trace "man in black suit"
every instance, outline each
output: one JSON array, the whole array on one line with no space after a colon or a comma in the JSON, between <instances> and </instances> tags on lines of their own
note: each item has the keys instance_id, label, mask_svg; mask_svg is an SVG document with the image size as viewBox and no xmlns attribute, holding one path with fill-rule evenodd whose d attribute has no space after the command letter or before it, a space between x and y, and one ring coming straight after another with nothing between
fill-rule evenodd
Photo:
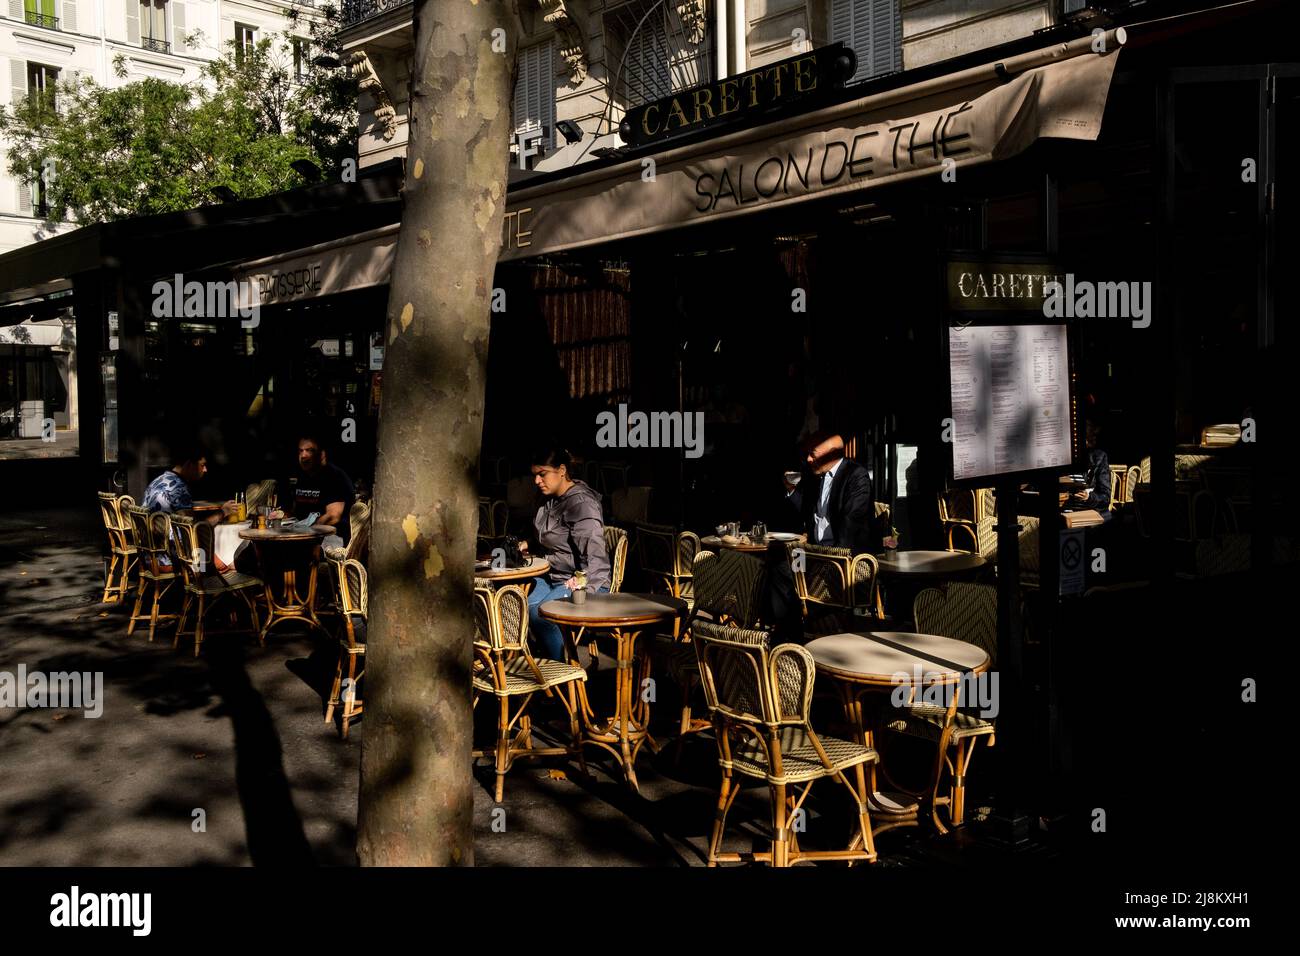
<instances>
[{"instance_id":1,"label":"man in black suit","mask_svg":"<svg viewBox=\"0 0 1300 956\"><path fill-rule=\"evenodd\" d=\"M874 510L871 480L867 469L860 464L844 457L844 442L839 434L819 434L809 439L803 478L797 487L786 481L788 499L800 516L809 542L848 549L857 554L874 551L877 543L873 532Z\"/></svg>"}]
</instances>

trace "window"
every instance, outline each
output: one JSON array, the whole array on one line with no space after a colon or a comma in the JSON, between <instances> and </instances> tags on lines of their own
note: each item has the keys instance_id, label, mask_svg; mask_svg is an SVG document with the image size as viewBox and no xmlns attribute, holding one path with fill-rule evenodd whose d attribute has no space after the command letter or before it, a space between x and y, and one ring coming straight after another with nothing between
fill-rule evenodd
<instances>
[{"instance_id":1,"label":"window","mask_svg":"<svg viewBox=\"0 0 1300 956\"><path fill-rule=\"evenodd\" d=\"M543 129L542 150L549 149L554 139L555 109L556 97L553 49L553 42L548 41L520 49L517 62L517 75L514 96L513 129L516 134L529 130Z\"/></svg>"},{"instance_id":2,"label":"window","mask_svg":"<svg viewBox=\"0 0 1300 956\"><path fill-rule=\"evenodd\" d=\"M236 61L242 63L245 55L254 51L256 46L256 27L235 23Z\"/></svg>"},{"instance_id":3,"label":"window","mask_svg":"<svg viewBox=\"0 0 1300 956\"><path fill-rule=\"evenodd\" d=\"M899 0L831 0L831 41L844 43L855 51L858 60L857 69L850 82L856 82L903 69L901 44L902 30Z\"/></svg>"},{"instance_id":4,"label":"window","mask_svg":"<svg viewBox=\"0 0 1300 956\"><path fill-rule=\"evenodd\" d=\"M310 41L304 38L294 37L292 41L294 72L295 81L301 85L309 80L311 48Z\"/></svg>"},{"instance_id":5,"label":"window","mask_svg":"<svg viewBox=\"0 0 1300 956\"><path fill-rule=\"evenodd\" d=\"M39 97L52 109L56 108L56 89L59 73L59 69L37 63L29 62L27 66L27 92L29 97Z\"/></svg>"},{"instance_id":6,"label":"window","mask_svg":"<svg viewBox=\"0 0 1300 956\"><path fill-rule=\"evenodd\" d=\"M167 0L139 0L140 15L141 44L143 48L165 53L170 52L167 27Z\"/></svg>"},{"instance_id":7,"label":"window","mask_svg":"<svg viewBox=\"0 0 1300 956\"><path fill-rule=\"evenodd\" d=\"M52 29L58 29L58 20L55 15L55 0L24 0L24 18L26 23Z\"/></svg>"}]
</instances>

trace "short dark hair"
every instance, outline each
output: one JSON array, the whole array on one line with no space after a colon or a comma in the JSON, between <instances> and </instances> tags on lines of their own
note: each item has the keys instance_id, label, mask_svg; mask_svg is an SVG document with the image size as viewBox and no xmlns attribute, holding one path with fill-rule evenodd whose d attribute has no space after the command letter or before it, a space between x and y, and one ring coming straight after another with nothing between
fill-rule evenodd
<instances>
[{"instance_id":1,"label":"short dark hair","mask_svg":"<svg viewBox=\"0 0 1300 956\"><path fill-rule=\"evenodd\" d=\"M565 466L571 473L572 469L572 457L565 447L558 444L549 444L536 449L529 459L530 466L555 467Z\"/></svg>"},{"instance_id":2,"label":"short dark hair","mask_svg":"<svg viewBox=\"0 0 1300 956\"><path fill-rule=\"evenodd\" d=\"M195 463L210 457L210 452L203 443L195 439L187 438L170 444L172 465L179 466L189 462Z\"/></svg>"},{"instance_id":3,"label":"short dark hair","mask_svg":"<svg viewBox=\"0 0 1300 956\"><path fill-rule=\"evenodd\" d=\"M311 430L305 430L300 432L295 442L295 446L299 445L304 441L310 441L314 443L321 452L328 453L328 447L326 443L318 432Z\"/></svg>"}]
</instances>

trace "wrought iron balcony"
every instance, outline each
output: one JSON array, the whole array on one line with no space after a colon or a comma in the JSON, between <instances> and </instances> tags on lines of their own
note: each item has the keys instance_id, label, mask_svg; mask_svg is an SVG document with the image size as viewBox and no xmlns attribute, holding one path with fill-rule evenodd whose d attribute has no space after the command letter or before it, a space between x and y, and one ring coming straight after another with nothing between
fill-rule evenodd
<instances>
[{"instance_id":1,"label":"wrought iron balcony","mask_svg":"<svg viewBox=\"0 0 1300 956\"><path fill-rule=\"evenodd\" d=\"M58 18L30 11L25 11L25 22L29 24L57 31L59 22Z\"/></svg>"},{"instance_id":2,"label":"wrought iron balcony","mask_svg":"<svg viewBox=\"0 0 1300 956\"><path fill-rule=\"evenodd\" d=\"M341 17L344 28L351 26L381 15L399 7L412 5L413 0L342 0L341 9Z\"/></svg>"},{"instance_id":3,"label":"wrought iron balcony","mask_svg":"<svg viewBox=\"0 0 1300 956\"><path fill-rule=\"evenodd\" d=\"M171 46L170 42L148 37L142 37L140 46L144 49L162 53L171 53Z\"/></svg>"}]
</instances>

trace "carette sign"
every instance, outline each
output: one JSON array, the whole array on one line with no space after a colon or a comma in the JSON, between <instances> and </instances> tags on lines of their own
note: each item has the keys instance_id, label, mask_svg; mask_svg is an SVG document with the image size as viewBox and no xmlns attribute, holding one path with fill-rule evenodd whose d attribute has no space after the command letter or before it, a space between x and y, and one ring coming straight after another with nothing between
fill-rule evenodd
<instances>
[{"instance_id":1,"label":"carette sign","mask_svg":"<svg viewBox=\"0 0 1300 956\"><path fill-rule=\"evenodd\" d=\"M1094 140L1098 135L1118 52L1118 44L1105 53L1082 52L1068 44L1044 54L1060 57L1017 73L988 70L941 88L925 85L891 90L669 149L621 164L577 173L563 180L510 191L499 258L504 261L581 248L774 207L869 189L878 185L943 173L1021 153L1041 137ZM667 112L631 114L657 131L677 110L670 105ZM671 132L696 120L693 92L689 109L680 101ZM781 78L783 94L796 75L797 57ZM716 110L723 94L718 83L708 100Z\"/></svg>"},{"instance_id":2,"label":"carette sign","mask_svg":"<svg viewBox=\"0 0 1300 956\"><path fill-rule=\"evenodd\" d=\"M686 90L629 110L619 125L619 137L629 145L637 146L706 128L742 122L754 122L756 116L798 103L811 103L843 85L856 69L856 54L842 44L834 44L753 70Z\"/></svg>"}]
</instances>

